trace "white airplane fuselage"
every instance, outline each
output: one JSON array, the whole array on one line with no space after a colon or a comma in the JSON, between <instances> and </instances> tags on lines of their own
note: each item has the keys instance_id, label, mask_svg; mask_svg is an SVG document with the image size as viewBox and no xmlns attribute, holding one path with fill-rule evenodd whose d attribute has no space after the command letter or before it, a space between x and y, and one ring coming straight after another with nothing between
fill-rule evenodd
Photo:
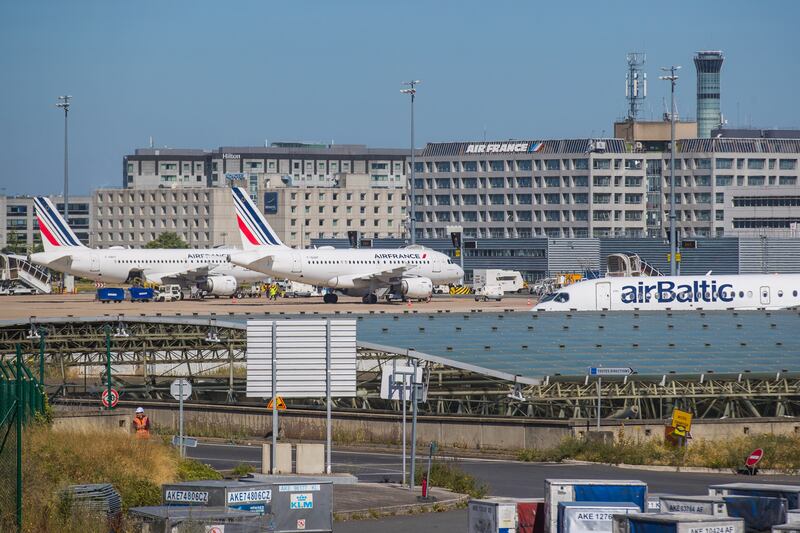
<instances>
[{"instance_id":1,"label":"white airplane fuselage","mask_svg":"<svg viewBox=\"0 0 800 533\"><path fill-rule=\"evenodd\" d=\"M157 250L145 249L117 249L64 248L63 250L55 250L32 254L31 259L34 263L56 270L92 280L113 283L122 283L128 280L132 273L142 272L149 278L158 278L163 275L176 275L171 277L180 277L180 273L207 269L207 276L229 276L235 278L237 282L242 283L264 280L264 274L245 269L231 263L228 259L232 253L241 252L236 249L161 249Z\"/></svg>"},{"instance_id":2,"label":"white airplane fuselage","mask_svg":"<svg viewBox=\"0 0 800 533\"><path fill-rule=\"evenodd\" d=\"M761 275L736 275L608 277L577 282L547 295L533 307L532 311L581 311L688 310L747 310L762 309L775 310L800 306L800 274L765 274Z\"/></svg>"},{"instance_id":3,"label":"white airplane fuselage","mask_svg":"<svg viewBox=\"0 0 800 533\"><path fill-rule=\"evenodd\" d=\"M423 248L377 249L342 249L326 248L298 250L285 247L274 247L267 252L271 255L264 256L264 249L239 252L231 256L231 262L277 277L338 290L352 294L365 294L388 284L381 279L362 279L378 271L398 271L394 274L387 274L384 278L390 278L398 283L404 280L413 283L415 278L427 278L435 285L459 282L464 272L444 254Z\"/></svg>"}]
</instances>

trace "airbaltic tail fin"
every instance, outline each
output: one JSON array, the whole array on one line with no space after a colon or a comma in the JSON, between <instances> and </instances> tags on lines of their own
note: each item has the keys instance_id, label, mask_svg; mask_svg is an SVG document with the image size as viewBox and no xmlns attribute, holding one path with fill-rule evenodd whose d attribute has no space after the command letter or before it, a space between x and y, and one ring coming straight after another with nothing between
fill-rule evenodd
<instances>
[{"instance_id":1,"label":"airbaltic tail fin","mask_svg":"<svg viewBox=\"0 0 800 533\"><path fill-rule=\"evenodd\" d=\"M285 247L285 246L278 237L275 231L271 228L266 219L253 202L246 190L240 187L233 187L232 191L237 218L238 225L243 246L244 249L254 249L262 246Z\"/></svg>"},{"instance_id":2,"label":"airbaltic tail fin","mask_svg":"<svg viewBox=\"0 0 800 533\"><path fill-rule=\"evenodd\" d=\"M42 243L45 251L63 250L66 248L86 248L80 241L48 197L39 196L34 198L35 209L40 231Z\"/></svg>"}]
</instances>

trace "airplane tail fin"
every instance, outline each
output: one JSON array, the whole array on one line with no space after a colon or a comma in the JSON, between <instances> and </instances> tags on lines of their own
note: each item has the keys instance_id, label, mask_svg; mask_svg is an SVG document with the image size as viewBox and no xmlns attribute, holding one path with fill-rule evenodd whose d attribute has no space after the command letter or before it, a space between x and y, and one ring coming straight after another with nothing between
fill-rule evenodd
<instances>
[{"instance_id":1,"label":"airplane tail fin","mask_svg":"<svg viewBox=\"0 0 800 533\"><path fill-rule=\"evenodd\" d=\"M68 248L87 248L80 241L68 224L57 210L49 198L40 196L34 198L35 209L41 235L42 243L45 251L59 251Z\"/></svg>"},{"instance_id":2,"label":"airplane tail fin","mask_svg":"<svg viewBox=\"0 0 800 533\"><path fill-rule=\"evenodd\" d=\"M264 216L258 209L245 189L240 187L233 187L232 192L236 211L237 221L244 250L268 246L271 247L285 247L285 246L271 227Z\"/></svg>"}]
</instances>

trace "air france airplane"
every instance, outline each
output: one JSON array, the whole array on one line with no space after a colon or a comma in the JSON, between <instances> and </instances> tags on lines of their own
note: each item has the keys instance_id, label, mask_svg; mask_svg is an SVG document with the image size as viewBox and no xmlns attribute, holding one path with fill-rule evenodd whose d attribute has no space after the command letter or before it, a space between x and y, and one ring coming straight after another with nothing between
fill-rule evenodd
<instances>
[{"instance_id":1,"label":"air france airplane","mask_svg":"<svg viewBox=\"0 0 800 533\"><path fill-rule=\"evenodd\" d=\"M231 296L237 294L241 283L263 281L267 276L229 263L228 256L240 250L232 249L128 249L117 247L106 249L92 249L84 246L47 197L36 197L34 200L44 251L32 254L30 260L35 263L51 269L96 281L115 283L132 282L138 279L158 284L175 283L187 288L195 284L209 296Z\"/></svg>"},{"instance_id":2,"label":"air france airplane","mask_svg":"<svg viewBox=\"0 0 800 533\"><path fill-rule=\"evenodd\" d=\"M581 281L558 290L545 296L533 307L533 311L673 310L747 310L762 309L775 310L800 306L800 274L742 275L709 275L703 276L670 276L610 277Z\"/></svg>"},{"instance_id":3,"label":"air france airplane","mask_svg":"<svg viewBox=\"0 0 800 533\"><path fill-rule=\"evenodd\" d=\"M380 297L424 300L430 298L435 285L459 282L464 272L444 254L418 246L395 249L337 249L330 247L298 250L285 246L254 204L246 191L237 187L232 190L240 234L245 251L231 255L232 263L277 277L333 289L324 296L325 303L336 303L338 299L337 293L361 296L364 303L376 303Z\"/></svg>"}]
</instances>

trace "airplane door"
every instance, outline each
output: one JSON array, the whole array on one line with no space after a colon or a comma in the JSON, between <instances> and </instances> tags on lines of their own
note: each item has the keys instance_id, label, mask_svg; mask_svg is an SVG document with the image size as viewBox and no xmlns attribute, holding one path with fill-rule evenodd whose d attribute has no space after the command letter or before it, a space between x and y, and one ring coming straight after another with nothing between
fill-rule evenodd
<instances>
[{"instance_id":1,"label":"airplane door","mask_svg":"<svg viewBox=\"0 0 800 533\"><path fill-rule=\"evenodd\" d=\"M761 304L770 304L770 288L766 286L762 286L760 289L760 300Z\"/></svg>"},{"instance_id":2,"label":"airplane door","mask_svg":"<svg viewBox=\"0 0 800 533\"><path fill-rule=\"evenodd\" d=\"M90 271L93 272L99 272L100 269L99 262L98 258L93 255L90 259Z\"/></svg>"},{"instance_id":3,"label":"airplane door","mask_svg":"<svg viewBox=\"0 0 800 533\"><path fill-rule=\"evenodd\" d=\"M433 272L441 272L441 263L439 259L435 258L433 258Z\"/></svg>"},{"instance_id":4,"label":"airplane door","mask_svg":"<svg viewBox=\"0 0 800 533\"><path fill-rule=\"evenodd\" d=\"M301 254L296 252L292 254L292 273L298 273L302 272L302 267Z\"/></svg>"},{"instance_id":5,"label":"airplane door","mask_svg":"<svg viewBox=\"0 0 800 533\"><path fill-rule=\"evenodd\" d=\"M605 282L603 283L596 283L596 302L597 310L611 310L611 296L610 283Z\"/></svg>"}]
</instances>

